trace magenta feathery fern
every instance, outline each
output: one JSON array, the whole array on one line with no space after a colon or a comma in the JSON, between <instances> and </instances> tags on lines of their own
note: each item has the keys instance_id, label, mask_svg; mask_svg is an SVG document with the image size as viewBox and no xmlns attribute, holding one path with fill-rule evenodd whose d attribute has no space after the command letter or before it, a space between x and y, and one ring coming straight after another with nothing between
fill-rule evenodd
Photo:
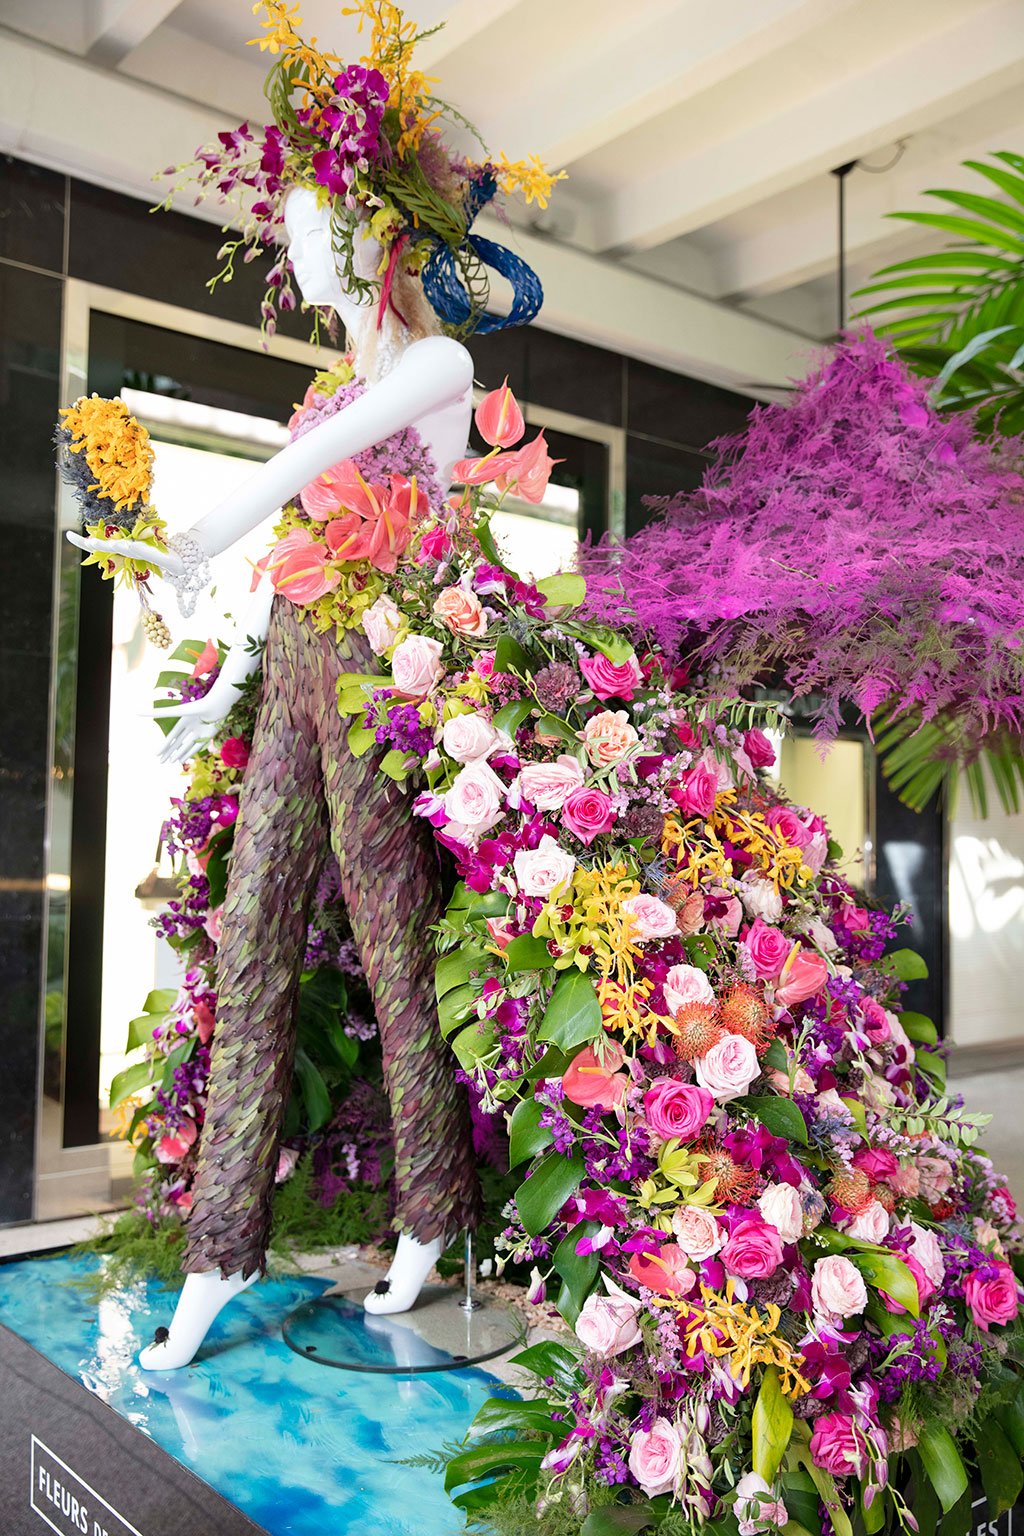
<instances>
[{"instance_id":1,"label":"magenta feathery fern","mask_svg":"<svg viewBox=\"0 0 1024 1536\"><path fill-rule=\"evenodd\" d=\"M719 455L698 491L650 503L662 515L620 546L606 541L581 555L591 619L622 623L657 640L671 656L688 651L721 668L726 686L737 687L780 672L792 693L814 695L814 718L823 735L835 730L845 701L869 717L881 706L952 723L956 754L969 757L996 731L1019 735L1024 718L1021 637L1024 632L1024 486L1019 439L995 444L974 439L969 417L941 417L930 405L925 384L913 378L871 333L847 339L800 385L789 404L755 407L745 434L713 444Z\"/></svg>"}]
</instances>

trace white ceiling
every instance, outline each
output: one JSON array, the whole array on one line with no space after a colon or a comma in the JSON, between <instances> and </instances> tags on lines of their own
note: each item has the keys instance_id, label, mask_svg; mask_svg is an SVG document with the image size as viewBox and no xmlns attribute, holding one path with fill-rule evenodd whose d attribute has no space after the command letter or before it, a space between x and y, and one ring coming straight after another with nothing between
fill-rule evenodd
<instances>
[{"instance_id":1,"label":"white ceiling","mask_svg":"<svg viewBox=\"0 0 1024 1536\"><path fill-rule=\"evenodd\" d=\"M552 241L806 336L825 336L835 327L836 183L829 170L852 159L861 162L847 180L851 287L882 263L921 247L921 236L885 218L894 209L921 206L924 187L972 185L958 162L996 149L1024 150L1024 0L476 0L409 0L420 25L447 24L422 45L422 59L442 93L474 121L487 145L515 157L535 151L570 174L547 213L528 219ZM22 39L88 62L97 90L104 71L146 86L147 146L156 139L167 161L186 160L196 144L179 141L182 97L224 122L263 115L264 58L245 42L256 30L248 0L0 0L0 23ZM304 0L304 30L344 57L359 53L352 19L340 17L340 0ZM89 118L78 124L77 173L111 180L112 149L100 141L91 147ZM46 159L37 134L33 157Z\"/></svg>"}]
</instances>

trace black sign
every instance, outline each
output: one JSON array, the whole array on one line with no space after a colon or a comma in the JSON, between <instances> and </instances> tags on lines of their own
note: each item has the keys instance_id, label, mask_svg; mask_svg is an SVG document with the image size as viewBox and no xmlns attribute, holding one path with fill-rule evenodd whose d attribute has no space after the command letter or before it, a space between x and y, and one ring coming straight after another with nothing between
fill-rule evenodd
<instances>
[{"instance_id":1,"label":"black sign","mask_svg":"<svg viewBox=\"0 0 1024 1536\"><path fill-rule=\"evenodd\" d=\"M60 1536L142 1536L137 1528L124 1519L104 1497L33 1434L31 1438L30 1507Z\"/></svg>"}]
</instances>

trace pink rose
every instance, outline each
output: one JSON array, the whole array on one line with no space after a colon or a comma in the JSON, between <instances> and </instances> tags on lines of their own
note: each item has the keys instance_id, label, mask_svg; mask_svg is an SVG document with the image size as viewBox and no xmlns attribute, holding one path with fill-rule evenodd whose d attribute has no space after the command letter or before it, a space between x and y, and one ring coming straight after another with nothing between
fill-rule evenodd
<instances>
[{"instance_id":1,"label":"pink rose","mask_svg":"<svg viewBox=\"0 0 1024 1536\"><path fill-rule=\"evenodd\" d=\"M421 535L416 558L418 563L422 564L429 560L436 563L441 561L447 553L451 546L451 538L445 527L441 524L436 524Z\"/></svg>"},{"instance_id":2,"label":"pink rose","mask_svg":"<svg viewBox=\"0 0 1024 1536\"><path fill-rule=\"evenodd\" d=\"M326 546L315 539L308 529L298 528L279 540L270 553L267 566L274 589L298 605L310 604L335 588L340 580L340 572L331 565L331 555Z\"/></svg>"},{"instance_id":3,"label":"pink rose","mask_svg":"<svg viewBox=\"0 0 1024 1536\"><path fill-rule=\"evenodd\" d=\"M604 710L590 717L587 721L582 734L587 753L591 763L598 767L604 767L619 761L638 740L637 732L630 723L627 712Z\"/></svg>"},{"instance_id":4,"label":"pink rose","mask_svg":"<svg viewBox=\"0 0 1024 1536\"><path fill-rule=\"evenodd\" d=\"M765 923L761 917L756 917L744 940L756 975L762 979L774 979L779 976L792 948L790 940L779 930Z\"/></svg>"},{"instance_id":5,"label":"pink rose","mask_svg":"<svg viewBox=\"0 0 1024 1536\"><path fill-rule=\"evenodd\" d=\"M953 1169L946 1159L937 1156L923 1155L917 1158L917 1169L919 1174L921 1198L930 1203L935 1203L942 1199L948 1191L952 1180Z\"/></svg>"},{"instance_id":6,"label":"pink rose","mask_svg":"<svg viewBox=\"0 0 1024 1536\"><path fill-rule=\"evenodd\" d=\"M805 849L811 840L812 833L796 813L787 807L775 807L767 814L766 820L780 841L794 847Z\"/></svg>"},{"instance_id":7,"label":"pink rose","mask_svg":"<svg viewBox=\"0 0 1024 1536\"><path fill-rule=\"evenodd\" d=\"M899 1161L889 1149L864 1147L857 1150L852 1159L853 1166L866 1174L873 1183L888 1181L899 1171Z\"/></svg>"},{"instance_id":8,"label":"pink rose","mask_svg":"<svg viewBox=\"0 0 1024 1536\"><path fill-rule=\"evenodd\" d=\"M734 1512L739 1524L740 1536L753 1536L757 1533L771 1529L780 1531L788 1523L789 1517L788 1511L783 1501L774 1499L770 1488L766 1481L756 1473L752 1471L745 1474L737 1483Z\"/></svg>"},{"instance_id":9,"label":"pink rose","mask_svg":"<svg viewBox=\"0 0 1024 1536\"><path fill-rule=\"evenodd\" d=\"M245 768L249 760L249 749L242 737L234 736L223 741L220 751L221 760L226 768Z\"/></svg>"},{"instance_id":10,"label":"pink rose","mask_svg":"<svg viewBox=\"0 0 1024 1536\"><path fill-rule=\"evenodd\" d=\"M275 1184L285 1183L293 1174L299 1158L299 1150L289 1147L282 1147L279 1152L278 1160L275 1175Z\"/></svg>"},{"instance_id":11,"label":"pink rose","mask_svg":"<svg viewBox=\"0 0 1024 1536\"><path fill-rule=\"evenodd\" d=\"M605 1357L613 1357L640 1342L642 1335L637 1321L639 1310L638 1303L626 1297L603 1296L595 1293L588 1297L581 1310L575 1326L576 1335L587 1348Z\"/></svg>"},{"instance_id":12,"label":"pink rose","mask_svg":"<svg viewBox=\"0 0 1024 1536\"><path fill-rule=\"evenodd\" d=\"M742 1278L749 1279L767 1278L774 1274L782 1262L782 1241L778 1231L758 1216L750 1216L742 1219L734 1225L728 1240L721 1252L721 1259L727 1271Z\"/></svg>"},{"instance_id":13,"label":"pink rose","mask_svg":"<svg viewBox=\"0 0 1024 1536\"><path fill-rule=\"evenodd\" d=\"M425 697L436 684L444 673L441 641L419 634L410 634L394 648L391 661L393 682L397 691L408 698L417 699Z\"/></svg>"},{"instance_id":14,"label":"pink rose","mask_svg":"<svg viewBox=\"0 0 1024 1536\"><path fill-rule=\"evenodd\" d=\"M1017 1283L1012 1268L1002 1261L987 1267L987 1273L976 1272L968 1277L964 1285L964 1299L977 1326L987 1332L991 1324L1004 1325L1015 1319L1019 1304Z\"/></svg>"},{"instance_id":15,"label":"pink rose","mask_svg":"<svg viewBox=\"0 0 1024 1536\"><path fill-rule=\"evenodd\" d=\"M663 1077L656 1080L643 1096L647 1125L654 1135L665 1141L675 1137L684 1143L694 1140L703 1128L714 1106L712 1095L704 1088L669 1077Z\"/></svg>"},{"instance_id":16,"label":"pink rose","mask_svg":"<svg viewBox=\"0 0 1024 1536\"><path fill-rule=\"evenodd\" d=\"M793 1243L801 1237L803 1230L803 1209L798 1191L789 1184L769 1184L759 1197L758 1208L763 1219L775 1229L784 1243Z\"/></svg>"},{"instance_id":17,"label":"pink rose","mask_svg":"<svg viewBox=\"0 0 1024 1536\"><path fill-rule=\"evenodd\" d=\"M910 1271L914 1279L918 1294L919 1311L927 1302L935 1293L935 1287L912 1251L897 1255ZM907 1309L879 1286L879 1295L887 1311L893 1314L904 1314Z\"/></svg>"},{"instance_id":18,"label":"pink rose","mask_svg":"<svg viewBox=\"0 0 1024 1536\"><path fill-rule=\"evenodd\" d=\"M687 816L710 816L713 811L718 792L718 777L716 773L708 769L703 763L699 763L688 772L679 783L670 790L670 797Z\"/></svg>"},{"instance_id":19,"label":"pink rose","mask_svg":"<svg viewBox=\"0 0 1024 1536\"><path fill-rule=\"evenodd\" d=\"M600 652L580 660L580 668L597 699L605 700L615 698L631 701L636 687L642 680L642 673L635 654L624 663L614 664Z\"/></svg>"},{"instance_id":20,"label":"pink rose","mask_svg":"<svg viewBox=\"0 0 1024 1536\"><path fill-rule=\"evenodd\" d=\"M599 1060L593 1046L585 1047L572 1059L562 1078L564 1095L571 1102L585 1108L596 1107L610 1111L620 1104L630 1080L627 1074L620 1071L625 1061L625 1053L618 1043L609 1038L604 1041L602 1055Z\"/></svg>"},{"instance_id":21,"label":"pink rose","mask_svg":"<svg viewBox=\"0 0 1024 1536\"><path fill-rule=\"evenodd\" d=\"M571 879L576 863L574 856L561 848L550 835L545 834L535 850L518 850L513 860L515 876L520 892L525 896L548 897L556 890L566 886Z\"/></svg>"},{"instance_id":22,"label":"pink rose","mask_svg":"<svg viewBox=\"0 0 1024 1536\"><path fill-rule=\"evenodd\" d=\"M745 1094L754 1080L760 1075L761 1070L754 1045L742 1036L726 1034L701 1058L696 1061L695 1070L698 1083L710 1092L717 1102L724 1103Z\"/></svg>"},{"instance_id":23,"label":"pink rose","mask_svg":"<svg viewBox=\"0 0 1024 1536\"><path fill-rule=\"evenodd\" d=\"M462 767L444 796L444 807L449 820L465 830L473 838L492 828L504 813L505 790L502 782L486 762L474 762Z\"/></svg>"},{"instance_id":24,"label":"pink rose","mask_svg":"<svg viewBox=\"0 0 1024 1536\"><path fill-rule=\"evenodd\" d=\"M630 914L634 921L633 936L643 942L649 942L668 937L676 932L677 926L675 911L659 899L649 894L642 893L625 899L622 903L622 910Z\"/></svg>"},{"instance_id":25,"label":"pink rose","mask_svg":"<svg viewBox=\"0 0 1024 1536\"><path fill-rule=\"evenodd\" d=\"M696 1276L689 1267L686 1256L676 1243L663 1243L660 1247L652 1246L650 1251L632 1253L628 1268L630 1274L638 1284L660 1295L687 1296L696 1284Z\"/></svg>"},{"instance_id":26,"label":"pink rose","mask_svg":"<svg viewBox=\"0 0 1024 1536\"><path fill-rule=\"evenodd\" d=\"M873 1199L846 1222L842 1229L850 1236L860 1241L880 1244L889 1231L890 1215L877 1199Z\"/></svg>"},{"instance_id":27,"label":"pink rose","mask_svg":"<svg viewBox=\"0 0 1024 1536\"><path fill-rule=\"evenodd\" d=\"M889 1186L895 1194L908 1199L917 1198L920 1192L920 1173L914 1164L901 1165L896 1173L888 1180Z\"/></svg>"},{"instance_id":28,"label":"pink rose","mask_svg":"<svg viewBox=\"0 0 1024 1536\"><path fill-rule=\"evenodd\" d=\"M650 1430L637 1430L631 1438L628 1462L630 1471L644 1493L651 1497L672 1492L680 1475L683 1452L681 1440L675 1426L666 1418L660 1417L654 1420Z\"/></svg>"},{"instance_id":29,"label":"pink rose","mask_svg":"<svg viewBox=\"0 0 1024 1536\"><path fill-rule=\"evenodd\" d=\"M531 763L524 766L521 772L520 781L523 796L538 810L546 811L561 809L568 795L583 784L583 769L576 758L568 754L562 754L552 763Z\"/></svg>"},{"instance_id":30,"label":"pink rose","mask_svg":"<svg viewBox=\"0 0 1024 1536\"><path fill-rule=\"evenodd\" d=\"M697 967L689 965L677 965L670 968L663 984L663 989L667 1008L673 1015L686 1004L695 1002L713 1004L715 1000L715 994L706 973Z\"/></svg>"},{"instance_id":31,"label":"pink rose","mask_svg":"<svg viewBox=\"0 0 1024 1536\"><path fill-rule=\"evenodd\" d=\"M615 821L614 809L610 797L598 788L581 786L570 793L565 800L562 809L562 820L579 839L589 846L598 835L609 830Z\"/></svg>"},{"instance_id":32,"label":"pink rose","mask_svg":"<svg viewBox=\"0 0 1024 1536\"><path fill-rule=\"evenodd\" d=\"M864 1029L870 1041L876 1045L885 1043L891 1037L891 1029L887 1012L874 999L868 998L862 1001L861 1008L864 1021Z\"/></svg>"},{"instance_id":33,"label":"pink rose","mask_svg":"<svg viewBox=\"0 0 1024 1536\"><path fill-rule=\"evenodd\" d=\"M862 1313L867 1303L867 1292L863 1278L854 1264L842 1255L829 1255L816 1260L812 1275L812 1302L815 1313L823 1317L847 1318Z\"/></svg>"},{"instance_id":34,"label":"pink rose","mask_svg":"<svg viewBox=\"0 0 1024 1536\"><path fill-rule=\"evenodd\" d=\"M223 903L207 913L203 923L204 930L214 944L220 944L222 935Z\"/></svg>"},{"instance_id":35,"label":"pink rose","mask_svg":"<svg viewBox=\"0 0 1024 1536\"><path fill-rule=\"evenodd\" d=\"M466 763L486 758L498 745L501 739L495 727L480 714L474 712L456 715L445 721L442 733L442 744L445 752L459 763Z\"/></svg>"},{"instance_id":36,"label":"pink rose","mask_svg":"<svg viewBox=\"0 0 1024 1536\"><path fill-rule=\"evenodd\" d=\"M360 622L375 655L380 656L394 645L401 628L402 620L399 610L390 598L381 594L370 607L363 611Z\"/></svg>"},{"instance_id":37,"label":"pink rose","mask_svg":"<svg viewBox=\"0 0 1024 1536\"><path fill-rule=\"evenodd\" d=\"M154 1153L158 1161L163 1164L175 1164L181 1161L195 1142L199 1131L193 1119L185 1117L179 1127L164 1134L155 1144Z\"/></svg>"},{"instance_id":38,"label":"pink rose","mask_svg":"<svg viewBox=\"0 0 1024 1536\"><path fill-rule=\"evenodd\" d=\"M867 1447L864 1435L857 1430L854 1420L850 1415L835 1412L823 1415L816 1420L810 1444L811 1457L817 1465L834 1476L862 1475L867 1461Z\"/></svg>"},{"instance_id":39,"label":"pink rose","mask_svg":"<svg viewBox=\"0 0 1024 1536\"><path fill-rule=\"evenodd\" d=\"M474 592L466 590L459 586L451 586L443 591L434 602L432 611L455 635L479 637L485 635L487 628L487 618L479 598Z\"/></svg>"},{"instance_id":40,"label":"pink rose","mask_svg":"<svg viewBox=\"0 0 1024 1536\"><path fill-rule=\"evenodd\" d=\"M747 731L744 736L743 743L744 749L753 767L770 767L775 761L775 750L771 742L764 732L756 728Z\"/></svg>"},{"instance_id":41,"label":"pink rose","mask_svg":"<svg viewBox=\"0 0 1024 1536\"><path fill-rule=\"evenodd\" d=\"M827 962L819 955L799 948L793 957L787 962L774 993L776 1003L790 1008L818 993L824 986L829 973Z\"/></svg>"},{"instance_id":42,"label":"pink rose","mask_svg":"<svg viewBox=\"0 0 1024 1536\"><path fill-rule=\"evenodd\" d=\"M712 1214L702 1207L683 1205L675 1211L672 1218L672 1229L681 1250L693 1261L702 1262L715 1254L723 1247L727 1234Z\"/></svg>"}]
</instances>

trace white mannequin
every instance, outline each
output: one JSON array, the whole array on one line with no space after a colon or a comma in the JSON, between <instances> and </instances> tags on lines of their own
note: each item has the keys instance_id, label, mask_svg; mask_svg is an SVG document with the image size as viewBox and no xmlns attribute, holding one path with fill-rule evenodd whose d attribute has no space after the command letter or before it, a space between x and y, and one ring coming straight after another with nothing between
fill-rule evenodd
<instances>
[{"instance_id":1,"label":"white mannequin","mask_svg":"<svg viewBox=\"0 0 1024 1536\"><path fill-rule=\"evenodd\" d=\"M382 374L359 399L288 445L189 530L210 558L222 553L266 520L329 467L382 442L399 430L413 426L432 452L442 484L448 484L452 465L467 454L473 373L471 356L461 344L437 334L412 341L389 312L377 337L377 300L361 303L342 287L331 244L328 209L318 208L314 193L300 188L291 192L284 208L290 259L305 301L334 308L340 314L357 355L376 352ZM246 636L265 640L274 594L270 581L263 577L238 625L238 636L213 687L202 699L155 713L178 715L178 721L163 743L160 755L164 761L186 761L199 743L211 736L234 702L238 689L260 661L246 649ZM258 1277L239 1274L226 1278L213 1271L187 1275L167 1336L140 1353L140 1364L147 1370L176 1369L190 1362L222 1307ZM423 1245L409 1234L401 1234L384 1291L371 1291L363 1305L374 1314L403 1312L413 1306L427 1275L445 1247L442 1238ZM107 540L67 534L79 548L142 557L148 565L177 575L183 567L178 555L125 540ZM382 254L376 240L356 237L356 270L361 276L374 277ZM382 372L390 359L398 358L391 372Z\"/></svg>"}]
</instances>

